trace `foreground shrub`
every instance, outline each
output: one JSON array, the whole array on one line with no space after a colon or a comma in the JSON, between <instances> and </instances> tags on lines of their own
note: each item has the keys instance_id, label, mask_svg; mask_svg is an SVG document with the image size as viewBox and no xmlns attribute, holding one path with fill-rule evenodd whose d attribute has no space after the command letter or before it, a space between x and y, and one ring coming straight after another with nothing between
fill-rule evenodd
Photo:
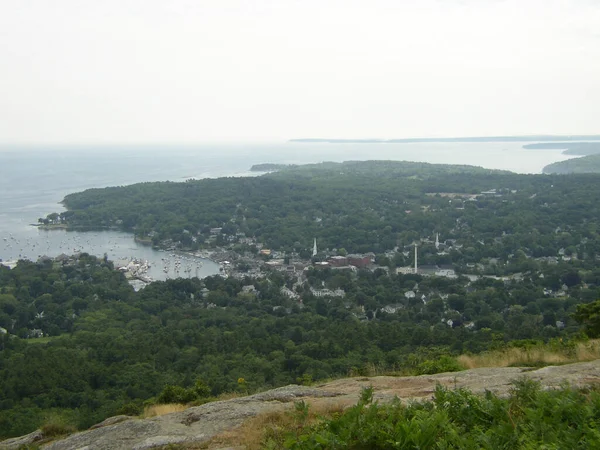
<instances>
[{"instance_id":1,"label":"foreground shrub","mask_svg":"<svg viewBox=\"0 0 600 450\"><path fill-rule=\"evenodd\" d=\"M365 390L359 403L337 417L303 429L290 430L284 439L277 442L269 440L264 445L271 448L308 449L518 449L556 448L581 449L600 448L600 394L593 390L589 392L573 389L567 386L557 390L543 391L538 383L524 380L516 382L508 398L501 398L489 392L480 397L464 389L452 390L438 386L431 401L404 405L397 401L383 406L373 402L372 388Z\"/></svg>"},{"instance_id":2,"label":"foreground shrub","mask_svg":"<svg viewBox=\"0 0 600 450\"><path fill-rule=\"evenodd\" d=\"M51 412L45 415L44 422L40 428L45 438L46 437L52 437L61 436L73 433L77 431L77 427L72 423L72 419L58 412Z\"/></svg>"},{"instance_id":3,"label":"foreground shrub","mask_svg":"<svg viewBox=\"0 0 600 450\"><path fill-rule=\"evenodd\" d=\"M179 404L184 404L192 402L196 400L209 397L211 394L211 390L202 380L198 379L193 387L187 389L180 386L171 385L167 385L159 395L156 401L160 404L170 404L174 403Z\"/></svg>"},{"instance_id":4,"label":"foreground shrub","mask_svg":"<svg viewBox=\"0 0 600 450\"><path fill-rule=\"evenodd\" d=\"M444 355L434 360L427 360L419 364L416 369L416 373L419 375L424 374L432 374L448 372L454 372L464 370L464 367L454 358L450 356Z\"/></svg>"},{"instance_id":5,"label":"foreground shrub","mask_svg":"<svg viewBox=\"0 0 600 450\"><path fill-rule=\"evenodd\" d=\"M183 388L183 387L171 385L167 385L159 395L157 399L157 403L162 404L169 404L174 403L183 404L188 403L194 401L197 397L196 393L192 390Z\"/></svg>"}]
</instances>

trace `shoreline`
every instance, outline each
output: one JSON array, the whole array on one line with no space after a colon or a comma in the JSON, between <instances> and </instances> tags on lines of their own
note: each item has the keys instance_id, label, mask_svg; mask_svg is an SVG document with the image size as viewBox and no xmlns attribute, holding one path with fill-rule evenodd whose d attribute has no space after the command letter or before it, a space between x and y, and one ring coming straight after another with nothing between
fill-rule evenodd
<instances>
[{"instance_id":1,"label":"shoreline","mask_svg":"<svg viewBox=\"0 0 600 450\"><path fill-rule=\"evenodd\" d=\"M65 223L57 224L41 224L27 223L26 227L32 230L43 230L49 233L47 238L43 237L47 233L40 233L38 238L26 243L30 239L22 236L14 238L10 235L9 243L17 250L21 245L30 247L16 252L10 251L0 259L0 264L12 267L20 260L29 261L35 263L45 256L53 259L63 254L69 256L86 253L100 258L108 254L108 259L115 263L121 260L130 260L137 259L150 261L153 268L143 279L137 278L142 282L165 281L169 279L198 277L203 278L221 274L223 266L217 255L225 249L203 249L195 250L174 248L169 245L152 245L152 241L135 235L131 230L124 230L117 227L85 227L71 226ZM173 260L170 254L175 254L182 259L195 260L193 264L194 270L186 272L182 265L181 272L173 270L173 263L168 272L164 272L165 258ZM104 233L110 233L105 238L101 237ZM52 231L62 231L55 235ZM110 235L116 232L119 236ZM46 238L48 243L46 249Z\"/></svg>"}]
</instances>

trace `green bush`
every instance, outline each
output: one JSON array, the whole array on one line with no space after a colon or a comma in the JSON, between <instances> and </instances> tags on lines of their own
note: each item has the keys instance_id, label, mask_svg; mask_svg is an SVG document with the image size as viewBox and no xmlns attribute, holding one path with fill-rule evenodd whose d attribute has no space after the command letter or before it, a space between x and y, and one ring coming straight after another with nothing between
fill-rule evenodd
<instances>
[{"instance_id":1,"label":"green bush","mask_svg":"<svg viewBox=\"0 0 600 450\"><path fill-rule=\"evenodd\" d=\"M456 359L450 356L444 355L434 360L427 360L419 364L416 369L417 374L431 374L449 372L454 372L464 370L464 368L460 365Z\"/></svg>"},{"instance_id":2,"label":"green bush","mask_svg":"<svg viewBox=\"0 0 600 450\"><path fill-rule=\"evenodd\" d=\"M172 403L180 403L184 404L192 402L196 400L206 398L211 395L211 390L201 379L197 379L193 387L187 389L180 386L172 385L167 385L159 395L156 401L161 404Z\"/></svg>"},{"instance_id":3,"label":"green bush","mask_svg":"<svg viewBox=\"0 0 600 450\"><path fill-rule=\"evenodd\" d=\"M163 404L170 403L180 403L185 404L194 401L197 397L195 391L191 389L186 389L180 386L167 385L159 395L157 399L157 403Z\"/></svg>"},{"instance_id":4,"label":"green bush","mask_svg":"<svg viewBox=\"0 0 600 450\"><path fill-rule=\"evenodd\" d=\"M364 391L358 404L337 417L306 428L300 433L291 429L287 434L287 438L278 442L268 441L269 448L308 449L514 449L562 448L575 449L600 448L600 394L596 391L579 391L566 386L554 391L543 391L537 383L527 380L516 381L508 398L501 398L489 392L480 397L464 389L452 390L438 386L431 401L404 405L399 401L384 405L373 403L373 391L369 389Z\"/></svg>"},{"instance_id":5,"label":"green bush","mask_svg":"<svg viewBox=\"0 0 600 450\"><path fill-rule=\"evenodd\" d=\"M195 393L197 398L206 398L211 396L211 390L209 386L204 383L201 379L197 379L195 383L193 388L194 392Z\"/></svg>"},{"instance_id":6,"label":"green bush","mask_svg":"<svg viewBox=\"0 0 600 450\"><path fill-rule=\"evenodd\" d=\"M143 409L143 407L141 403L139 403L131 402L124 405L120 408L117 410L117 414L122 415L134 416L138 416L142 413Z\"/></svg>"},{"instance_id":7,"label":"green bush","mask_svg":"<svg viewBox=\"0 0 600 450\"><path fill-rule=\"evenodd\" d=\"M47 414L44 419L44 422L41 427L44 437L53 437L65 435L73 433L78 429L72 424L72 419L67 417L66 415L59 412L54 411Z\"/></svg>"}]
</instances>

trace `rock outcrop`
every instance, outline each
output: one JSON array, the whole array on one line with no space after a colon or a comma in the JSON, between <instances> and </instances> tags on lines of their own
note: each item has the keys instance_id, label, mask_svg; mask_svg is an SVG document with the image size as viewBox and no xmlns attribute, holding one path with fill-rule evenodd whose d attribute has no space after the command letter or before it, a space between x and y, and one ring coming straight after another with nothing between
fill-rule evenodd
<instances>
[{"instance_id":1,"label":"rock outcrop","mask_svg":"<svg viewBox=\"0 0 600 450\"><path fill-rule=\"evenodd\" d=\"M558 387L566 382L574 386L581 386L600 383L600 360L591 362L547 367L536 370L525 368L491 368L473 369L460 372L406 377L396 377L384 376L340 379L314 387L305 387L292 385L245 397L210 403L178 412L148 419L140 419L123 416L109 419L87 431L80 432L59 440L43 445L44 450L61 450L148 449L174 444L208 442L217 435L241 425L244 421L261 413L281 411L291 408L294 402L301 399L309 403L323 404L329 402L349 406L357 401L363 388L373 386L375 400L387 401L397 397L404 400L414 400L430 398L437 384L453 388L465 387L478 394L488 390L500 395L507 395L514 380L525 377L541 382L547 388ZM0 449L15 449L26 444L27 436L0 442ZM27 435L35 440L40 440L40 433Z\"/></svg>"},{"instance_id":2,"label":"rock outcrop","mask_svg":"<svg viewBox=\"0 0 600 450\"><path fill-rule=\"evenodd\" d=\"M0 442L0 448L14 449L25 448L32 445L36 445L40 441L44 439L44 435L41 430L37 430L33 432L26 435L10 439Z\"/></svg>"}]
</instances>

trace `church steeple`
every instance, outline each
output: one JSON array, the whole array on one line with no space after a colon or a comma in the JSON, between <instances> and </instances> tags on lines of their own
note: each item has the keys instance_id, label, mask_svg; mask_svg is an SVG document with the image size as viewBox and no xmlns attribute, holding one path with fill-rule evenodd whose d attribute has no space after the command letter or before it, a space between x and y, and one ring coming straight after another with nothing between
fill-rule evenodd
<instances>
[{"instance_id":1,"label":"church steeple","mask_svg":"<svg viewBox=\"0 0 600 450\"><path fill-rule=\"evenodd\" d=\"M417 242L415 242L414 247L414 274L418 274L418 259Z\"/></svg>"},{"instance_id":2,"label":"church steeple","mask_svg":"<svg viewBox=\"0 0 600 450\"><path fill-rule=\"evenodd\" d=\"M436 237L435 244L436 249L439 250L440 243L439 242L439 233L436 233Z\"/></svg>"},{"instance_id":3,"label":"church steeple","mask_svg":"<svg viewBox=\"0 0 600 450\"><path fill-rule=\"evenodd\" d=\"M316 238L314 238L314 242L312 255L313 257L316 256L318 252L317 247L317 242Z\"/></svg>"}]
</instances>

